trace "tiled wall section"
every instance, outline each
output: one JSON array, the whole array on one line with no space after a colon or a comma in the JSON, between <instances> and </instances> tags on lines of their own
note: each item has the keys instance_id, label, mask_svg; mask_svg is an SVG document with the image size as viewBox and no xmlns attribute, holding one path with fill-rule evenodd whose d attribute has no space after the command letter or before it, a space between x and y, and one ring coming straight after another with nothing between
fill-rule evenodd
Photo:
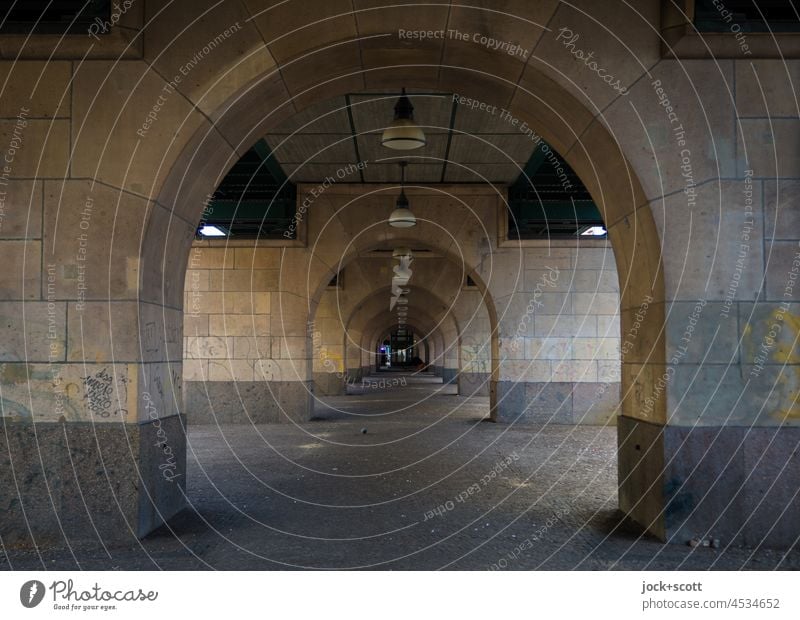
<instances>
[{"instance_id":1,"label":"tiled wall section","mask_svg":"<svg viewBox=\"0 0 800 620\"><path fill-rule=\"evenodd\" d=\"M507 412L505 418L539 422L603 424L614 419L619 401L620 359L619 284L614 255L610 246L593 242L591 246L526 248L523 290L497 302L501 312L506 308L509 319L503 321L500 349L501 365L499 392L501 411Z\"/></svg>"},{"instance_id":2,"label":"tiled wall section","mask_svg":"<svg viewBox=\"0 0 800 620\"><path fill-rule=\"evenodd\" d=\"M272 294L278 287L280 252L278 248L230 247L209 247L198 244L192 249L185 284L184 315L184 381L233 381L252 382L275 377L273 358L280 359L289 355L281 349L280 325L273 326Z\"/></svg>"}]
</instances>

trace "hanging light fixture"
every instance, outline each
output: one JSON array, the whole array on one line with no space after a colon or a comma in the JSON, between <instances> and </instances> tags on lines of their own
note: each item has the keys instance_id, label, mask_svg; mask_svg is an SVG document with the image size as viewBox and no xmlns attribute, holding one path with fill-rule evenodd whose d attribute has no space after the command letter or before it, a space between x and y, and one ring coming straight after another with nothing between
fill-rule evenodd
<instances>
[{"instance_id":1,"label":"hanging light fixture","mask_svg":"<svg viewBox=\"0 0 800 620\"><path fill-rule=\"evenodd\" d=\"M382 132L381 143L385 147L397 150L412 150L426 145L426 137L422 129L416 125L413 119L413 107L403 87L402 93L394 108L394 121Z\"/></svg>"},{"instance_id":2,"label":"hanging light fixture","mask_svg":"<svg viewBox=\"0 0 800 620\"><path fill-rule=\"evenodd\" d=\"M401 192L396 201L396 207L392 212L389 218L389 224L394 227L403 228L412 227L416 225L416 219L409 207L409 203L404 191L405 173L406 161L400 162L401 172Z\"/></svg>"}]
</instances>

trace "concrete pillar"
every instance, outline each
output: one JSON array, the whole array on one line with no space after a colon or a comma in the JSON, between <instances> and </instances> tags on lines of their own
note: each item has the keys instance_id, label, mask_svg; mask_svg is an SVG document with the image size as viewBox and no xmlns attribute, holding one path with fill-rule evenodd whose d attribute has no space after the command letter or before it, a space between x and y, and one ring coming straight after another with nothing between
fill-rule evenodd
<instances>
[{"instance_id":1,"label":"concrete pillar","mask_svg":"<svg viewBox=\"0 0 800 620\"><path fill-rule=\"evenodd\" d=\"M181 300L160 303L144 294L136 301L139 291L138 242L128 231L149 227L147 217L164 225L168 216L161 207L97 183L75 181L41 183L44 208L41 257L28 255L29 264L3 290L4 325L9 326L11 348L6 347L1 379L3 418L0 458L0 501L4 514L0 531L5 544L63 544L81 541L129 542L159 526L185 505L185 420L181 411ZM170 241L178 248L184 246L192 230L180 222L173 222ZM30 240L27 247L38 247L40 240Z\"/></svg>"}]
</instances>

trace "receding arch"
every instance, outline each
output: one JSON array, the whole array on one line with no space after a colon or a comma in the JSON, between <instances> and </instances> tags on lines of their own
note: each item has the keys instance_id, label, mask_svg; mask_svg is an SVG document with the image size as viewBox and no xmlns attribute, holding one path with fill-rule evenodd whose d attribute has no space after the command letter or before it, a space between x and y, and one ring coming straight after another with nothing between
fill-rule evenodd
<instances>
[{"instance_id":1,"label":"receding arch","mask_svg":"<svg viewBox=\"0 0 800 620\"><path fill-rule=\"evenodd\" d=\"M382 313L371 318L368 322L370 329L364 332L361 343L362 350L370 356L374 355L374 350L382 337L396 325L396 319L388 313ZM430 344L436 358L443 355L446 340L442 332L436 325L431 318L422 314L416 314L413 322L409 322L408 326L414 329L418 334L428 336L423 341L426 345Z\"/></svg>"},{"instance_id":2,"label":"receding arch","mask_svg":"<svg viewBox=\"0 0 800 620\"><path fill-rule=\"evenodd\" d=\"M641 402L651 394L657 365L664 364L664 283L658 232L643 187L617 140L592 110L544 73L532 67L524 82L512 87L506 78L492 78L475 68L443 66L436 86L445 93L454 91L506 109L557 148L564 159L581 178L604 216L617 264L621 294L621 329L624 334L633 323L633 315L645 300L649 300L648 322L636 346L627 354L622 371L622 413L632 419L642 419ZM399 87L385 67L374 69L346 66L341 71L335 70L322 83L300 88L287 87L277 71L258 77L229 95L213 115L217 125L199 129L172 161L164 180L156 186L156 207L149 216L142 239L139 266L139 299L173 309L182 309L182 289L194 225L201 220L203 201L234 162L233 153L241 153L271 127L288 116L332 96L366 89L365 76L384 72L385 85ZM299 270L311 273L319 288L311 295L305 294L289 277L279 295L282 314L312 317L322 289L338 270L356 257L356 249L335 261L321 253L301 259ZM468 271L486 300L492 331L491 354L491 417L496 420L496 387L499 376L499 315L489 290L479 271L480 256L477 248L470 248L471 255L464 258ZM621 487L620 502L624 509L636 512L642 493L654 488L654 479L629 481ZM403 75L402 86L410 88L432 88L429 78L415 78L413 72ZM665 399L657 399L646 419L662 423L666 417ZM290 261L302 254L303 248L285 248L282 256ZM306 381L311 372L309 357L296 378ZM498 68L508 59L500 53L493 55ZM307 58L326 58L324 50ZM652 523L649 513L638 520ZM387 243L384 239L370 244L374 247ZM310 47L297 57L315 51ZM499 83L508 89L492 88ZM392 244L404 241L393 237ZM447 253L450 248L434 248Z\"/></svg>"},{"instance_id":3,"label":"receding arch","mask_svg":"<svg viewBox=\"0 0 800 620\"><path fill-rule=\"evenodd\" d=\"M359 374L348 362L355 357L348 352L355 346L358 350L358 358L361 359L364 351L369 351L372 346L370 339L374 334L365 330L373 330L375 321L396 317L387 310L391 291L391 286L381 286L376 289L370 289L364 295L350 298L336 307L340 314L345 312L344 321L340 326L342 333L342 356L345 367L341 371L348 376ZM444 329L456 337L449 338L457 344L460 332L458 322L446 300L439 297L437 293L421 284L412 285L416 294L410 296L411 315L427 330L422 333L440 339L442 344L446 340L442 334ZM329 376L321 377L315 372L315 381L324 394L338 393L340 387L329 385ZM448 351L448 347L438 343L437 348L441 349L443 355ZM316 324L316 315L311 315L310 323ZM361 338L355 339L354 335L361 334Z\"/></svg>"},{"instance_id":4,"label":"receding arch","mask_svg":"<svg viewBox=\"0 0 800 620\"><path fill-rule=\"evenodd\" d=\"M467 262L466 257L459 255L448 245L437 245L429 240L412 237L396 236L387 242L379 232L378 239L364 242L358 247L351 246L348 251L342 253L338 263L334 268L324 266L320 261L319 267L323 274L316 278L317 286L314 294L309 301L309 316L313 318L316 314L317 307L331 277L359 258L363 254L388 247L407 246L427 250L436 253L453 264L463 266L463 273L469 275L475 283L487 312L490 327L489 332L490 336L488 344L490 359L489 397L490 401L490 419L497 420L497 394L496 387L500 372L498 312L489 287L475 265ZM313 359L308 359L308 371L313 373Z\"/></svg>"}]
</instances>

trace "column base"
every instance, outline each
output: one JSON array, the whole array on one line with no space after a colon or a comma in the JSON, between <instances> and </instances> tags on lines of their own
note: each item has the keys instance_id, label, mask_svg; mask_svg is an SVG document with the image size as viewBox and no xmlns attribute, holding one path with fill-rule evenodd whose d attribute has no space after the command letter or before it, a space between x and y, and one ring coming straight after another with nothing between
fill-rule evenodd
<instances>
[{"instance_id":1,"label":"column base","mask_svg":"<svg viewBox=\"0 0 800 620\"><path fill-rule=\"evenodd\" d=\"M800 533L800 505L795 494L800 485L800 427L666 427L622 416L618 423L619 448L620 507L634 522L666 542L684 544L693 539L718 538L723 545L754 547L761 546L783 549L795 544Z\"/></svg>"},{"instance_id":2,"label":"column base","mask_svg":"<svg viewBox=\"0 0 800 620\"><path fill-rule=\"evenodd\" d=\"M557 424L614 425L619 402L619 383L569 382L522 382L500 381L498 385L498 421L511 423L534 424Z\"/></svg>"},{"instance_id":3,"label":"column base","mask_svg":"<svg viewBox=\"0 0 800 620\"><path fill-rule=\"evenodd\" d=\"M348 377L342 377L337 373L313 373L314 387L314 393L318 396L338 396L346 393L345 381L351 379Z\"/></svg>"},{"instance_id":4,"label":"column base","mask_svg":"<svg viewBox=\"0 0 800 620\"><path fill-rule=\"evenodd\" d=\"M298 381L214 382L200 382L188 381L183 383L184 405L189 424L250 424L304 422L309 420L313 411L313 398L310 383Z\"/></svg>"},{"instance_id":5,"label":"column base","mask_svg":"<svg viewBox=\"0 0 800 620\"><path fill-rule=\"evenodd\" d=\"M466 373L462 372L458 374L458 393L462 396L489 396L490 392L490 381L491 375L488 373Z\"/></svg>"},{"instance_id":6,"label":"column base","mask_svg":"<svg viewBox=\"0 0 800 620\"><path fill-rule=\"evenodd\" d=\"M75 422L34 424L4 420L0 432L0 534L4 545L21 547L70 545L80 543L115 545L131 544L161 525L185 507L186 463L185 417L173 416L143 424L91 423Z\"/></svg>"},{"instance_id":7,"label":"column base","mask_svg":"<svg viewBox=\"0 0 800 620\"><path fill-rule=\"evenodd\" d=\"M452 384L457 382L458 373L458 369L442 367L441 371L441 375L444 384Z\"/></svg>"}]
</instances>

